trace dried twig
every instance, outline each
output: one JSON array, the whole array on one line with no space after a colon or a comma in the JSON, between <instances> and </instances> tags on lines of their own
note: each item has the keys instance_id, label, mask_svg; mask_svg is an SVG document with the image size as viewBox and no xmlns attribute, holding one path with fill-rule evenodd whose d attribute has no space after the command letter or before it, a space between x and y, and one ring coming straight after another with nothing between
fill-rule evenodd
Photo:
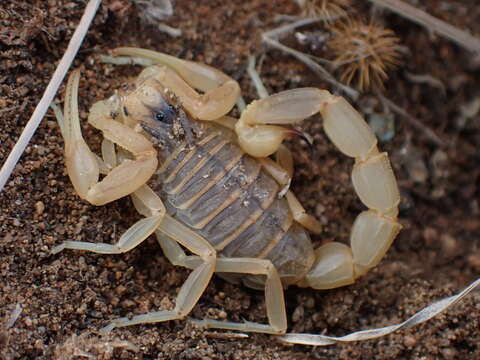
<instances>
[{"instance_id":1,"label":"dried twig","mask_svg":"<svg viewBox=\"0 0 480 360\"><path fill-rule=\"evenodd\" d=\"M425 27L432 32L437 33L455 42L459 45L470 51L480 54L480 40L467 32L461 30L439 19L434 17L423 11L400 0L368 0L371 2L380 7L384 7L412 21Z\"/></svg>"},{"instance_id":2,"label":"dried twig","mask_svg":"<svg viewBox=\"0 0 480 360\"><path fill-rule=\"evenodd\" d=\"M44 116L57 91L77 53L79 48L94 17L100 4L101 0L90 0L85 9L85 11L68 45L68 47L54 73L41 99L24 129L20 137L8 157L0 171L0 191L2 190L10 175Z\"/></svg>"},{"instance_id":3,"label":"dried twig","mask_svg":"<svg viewBox=\"0 0 480 360\"><path fill-rule=\"evenodd\" d=\"M284 25L268 31L262 34L262 40L267 44L273 47L297 58L318 75L354 100L358 99L359 92L350 87L339 82L322 66L313 60L308 55L282 44L277 39L298 27L310 24L322 20L322 18L311 18L309 19L303 19L290 24Z\"/></svg>"},{"instance_id":4,"label":"dried twig","mask_svg":"<svg viewBox=\"0 0 480 360\"><path fill-rule=\"evenodd\" d=\"M408 80L413 83L424 84L426 84L432 87L439 89L444 96L446 95L446 91L447 91L445 84L439 79L429 74L416 74L406 71L405 70L404 74L407 80Z\"/></svg>"},{"instance_id":5,"label":"dried twig","mask_svg":"<svg viewBox=\"0 0 480 360\"><path fill-rule=\"evenodd\" d=\"M21 305L22 304L17 303L14 310L11 312L10 317L6 323L6 329L8 329L12 327L15 323L19 317L23 309Z\"/></svg>"},{"instance_id":6,"label":"dried twig","mask_svg":"<svg viewBox=\"0 0 480 360\"><path fill-rule=\"evenodd\" d=\"M255 57L251 54L248 59L248 66L247 71L249 75L252 80L257 91L257 93L260 99L261 99L265 98L269 96L268 92L263 84L262 80L261 80L259 75L255 68L256 64Z\"/></svg>"}]
</instances>

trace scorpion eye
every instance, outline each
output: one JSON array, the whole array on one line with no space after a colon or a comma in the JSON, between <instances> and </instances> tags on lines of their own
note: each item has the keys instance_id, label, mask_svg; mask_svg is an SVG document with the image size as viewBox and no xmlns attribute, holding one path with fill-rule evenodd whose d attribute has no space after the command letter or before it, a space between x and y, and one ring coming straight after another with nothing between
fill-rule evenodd
<instances>
[{"instance_id":1,"label":"scorpion eye","mask_svg":"<svg viewBox=\"0 0 480 360\"><path fill-rule=\"evenodd\" d=\"M166 124L172 124L174 120L176 115L175 110L171 105L167 105L166 109L158 110L154 110L153 115L155 120Z\"/></svg>"},{"instance_id":2,"label":"scorpion eye","mask_svg":"<svg viewBox=\"0 0 480 360\"><path fill-rule=\"evenodd\" d=\"M165 117L164 113L160 112L156 112L155 115L155 119L158 121L163 122L165 118Z\"/></svg>"}]
</instances>

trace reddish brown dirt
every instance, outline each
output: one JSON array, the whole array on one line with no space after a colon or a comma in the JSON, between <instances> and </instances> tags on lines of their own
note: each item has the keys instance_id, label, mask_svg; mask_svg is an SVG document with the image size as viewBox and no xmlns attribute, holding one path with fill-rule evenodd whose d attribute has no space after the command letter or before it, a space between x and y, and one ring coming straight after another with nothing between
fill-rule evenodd
<instances>
[{"instance_id":1,"label":"reddish brown dirt","mask_svg":"<svg viewBox=\"0 0 480 360\"><path fill-rule=\"evenodd\" d=\"M168 263L153 238L124 255L107 256L69 251L53 256L48 250L67 239L112 242L139 217L127 198L102 207L91 206L76 196L64 170L63 143L53 115L46 116L0 197L0 319L5 319L0 331L0 356L9 359L76 359L90 356L105 359L480 359L480 297L478 291L428 323L378 340L319 348L281 345L268 335L251 335L245 339L199 329L185 321L118 329L105 339L94 333L111 319L171 306L187 272ZM386 25L397 33L406 49L403 65L391 75L383 94L437 133L447 146L440 148L399 115L395 119L395 138L381 146L390 154L402 193L400 218L404 228L382 263L352 286L329 291L293 288L286 291L289 331L342 335L350 332L399 322L432 302L457 292L480 274L479 166L480 120L479 113L462 122L462 107L479 98L480 69L478 59L455 45L393 14L385 15ZM115 68L98 63L97 55L121 45L144 47L211 64L238 79L249 102L256 94L245 69L248 55L265 55L261 75L269 92L304 86L329 87L298 61L282 53L266 49L261 43L260 33L276 26L275 15L300 13L293 1L176 1L175 14L167 23L184 31L181 37L173 38L140 21L129 0L111 0L102 6L73 66L82 69L80 108L83 122L91 104L112 94L126 79L125 73L135 75L139 69ZM83 11L85 1L51 0L21 1L3 0L0 5L0 159L5 159L40 98ZM293 187L303 204L325 224L325 234L314 238L315 244L336 239L346 242L353 218L363 208L354 195L349 178L352 161L339 154L323 135L320 117L305 120L301 128L314 137L313 152L300 140L289 141L297 162ZM193 312L193 316L255 321L265 321L263 294L214 278ZM421 6L428 12L480 36L480 7L471 1L428 1ZM427 83L412 82L407 73L432 75L443 83L444 91ZM420 183L411 170L414 160L424 163L427 177ZM98 151L100 135L84 125L85 138ZM10 329L6 325L17 304L24 310ZM361 1L354 7L367 18L369 7ZM357 105L364 108L375 96L366 94ZM285 40L295 46L294 37Z\"/></svg>"}]
</instances>

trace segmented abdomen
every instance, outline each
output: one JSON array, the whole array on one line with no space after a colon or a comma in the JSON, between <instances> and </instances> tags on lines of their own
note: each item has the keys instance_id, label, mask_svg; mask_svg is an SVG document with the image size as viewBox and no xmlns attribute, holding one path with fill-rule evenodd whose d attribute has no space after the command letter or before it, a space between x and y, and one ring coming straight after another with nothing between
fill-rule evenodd
<instances>
[{"instance_id":1,"label":"segmented abdomen","mask_svg":"<svg viewBox=\"0 0 480 360\"><path fill-rule=\"evenodd\" d=\"M180 147L165 159L160 169L157 190L160 194L170 214L209 241L218 252L218 256L231 257L250 257L270 259L276 267L285 285L289 284L302 277L309 269L313 261L313 251L309 236L301 226L294 222L286 200L278 198L279 186L271 176L265 171L257 160L247 155L227 136L225 131L213 126L208 126L202 136L197 139L194 145ZM256 276L245 276L237 277L229 275L228 280L242 279L249 287L263 287L263 278Z\"/></svg>"}]
</instances>

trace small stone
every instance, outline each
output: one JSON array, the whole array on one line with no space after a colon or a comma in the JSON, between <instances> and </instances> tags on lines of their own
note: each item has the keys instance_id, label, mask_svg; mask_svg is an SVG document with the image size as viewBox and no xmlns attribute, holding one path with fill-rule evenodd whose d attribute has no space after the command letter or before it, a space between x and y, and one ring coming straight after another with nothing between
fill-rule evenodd
<instances>
[{"instance_id":1,"label":"small stone","mask_svg":"<svg viewBox=\"0 0 480 360\"><path fill-rule=\"evenodd\" d=\"M127 290L126 286L120 285L115 289L115 293L120 296L122 296Z\"/></svg>"},{"instance_id":2,"label":"small stone","mask_svg":"<svg viewBox=\"0 0 480 360\"><path fill-rule=\"evenodd\" d=\"M53 129L57 128L58 126L56 122L54 121L47 121L46 124L48 128Z\"/></svg>"},{"instance_id":3,"label":"small stone","mask_svg":"<svg viewBox=\"0 0 480 360\"><path fill-rule=\"evenodd\" d=\"M315 214L318 218L319 217L325 213L326 207L323 205L319 203L318 203L315 208Z\"/></svg>"},{"instance_id":4,"label":"small stone","mask_svg":"<svg viewBox=\"0 0 480 360\"><path fill-rule=\"evenodd\" d=\"M423 237L426 245L432 245L437 239L438 241L438 231L435 229L431 227L426 227L423 231Z\"/></svg>"},{"instance_id":5,"label":"small stone","mask_svg":"<svg viewBox=\"0 0 480 360\"><path fill-rule=\"evenodd\" d=\"M442 350L441 350L443 357L448 360L453 359L458 359L458 351L453 348L446 348Z\"/></svg>"},{"instance_id":6,"label":"small stone","mask_svg":"<svg viewBox=\"0 0 480 360\"><path fill-rule=\"evenodd\" d=\"M368 121L369 125L377 136L381 142L387 142L393 139L395 135L394 116L393 114L381 115L374 113L368 117Z\"/></svg>"},{"instance_id":7,"label":"small stone","mask_svg":"<svg viewBox=\"0 0 480 360\"><path fill-rule=\"evenodd\" d=\"M221 310L218 314L218 318L221 319L226 319L227 317L227 313L223 310Z\"/></svg>"},{"instance_id":8,"label":"small stone","mask_svg":"<svg viewBox=\"0 0 480 360\"><path fill-rule=\"evenodd\" d=\"M315 306L315 301L313 297L308 297L304 304L304 306L308 309L313 309Z\"/></svg>"},{"instance_id":9,"label":"small stone","mask_svg":"<svg viewBox=\"0 0 480 360\"><path fill-rule=\"evenodd\" d=\"M118 297L113 297L111 298L109 303L113 306L115 307L119 304L119 300L120 301Z\"/></svg>"},{"instance_id":10,"label":"small stone","mask_svg":"<svg viewBox=\"0 0 480 360\"><path fill-rule=\"evenodd\" d=\"M292 315L292 320L295 324L296 323L302 320L304 316L304 307L302 306L297 306Z\"/></svg>"},{"instance_id":11,"label":"small stone","mask_svg":"<svg viewBox=\"0 0 480 360\"><path fill-rule=\"evenodd\" d=\"M448 234L442 234L440 238L441 243L443 252L444 252L444 255L449 256L454 256L458 247L457 244L457 240L452 236Z\"/></svg>"},{"instance_id":12,"label":"small stone","mask_svg":"<svg viewBox=\"0 0 480 360\"><path fill-rule=\"evenodd\" d=\"M127 299L123 301L122 300L121 306L124 308L130 308L135 306L136 305L134 301Z\"/></svg>"},{"instance_id":13,"label":"small stone","mask_svg":"<svg viewBox=\"0 0 480 360\"><path fill-rule=\"evenodd\" d=\"M475 271L480 271L480 252L476 254L473 254L467 257L467 262L468 260L469 265L473 267Z\"/></svg>"},{"instance_id":14,"label":"small stone","mask_svg":"<svg viewBox=\"0 0 480 360\"><path fill-rule=\"evenodd\" d=\"M35 210L37 215L42 215L45 209L45 206L43 202L41 201L39 201L35 203Z\"/></svg>"},{"instance_id":15,"label":"small stone","mask_svg":"<svg viewBox=\"0 0 480 360\"><path fill-rule=\"evenodd\" d=\"M28 317L26 317L25 319L24 317L24 322L26 327L28 327L28 328L32 326L33 324L32 320Z\"/></svg>"},{"instance_id":16,"label":"small stone","mask_svg":"<svg viewBox=\"0 0 480 360\"><path fill-rule=\"evenodd\" d=\"M417 340L412 336L408 335L404 337L404 345L407 347L413 347L417 344Z\"/></svg>"},{"instance_id":17,"label":"small stone","mask_svg":"<svg viewBox=\"0 0 480 360\"><path fill-rule=\"evenodd\" d=\"M38 338L35 342L34 347L36 350L40 350L40 351L44 349L44 343L39 339Z\"/></svg>"},{"instance_id":18,"label":"small stone","mask_svg":"<svg viewBox=\"0 0 480 360\"><path fill-rule=\"evenodd\" d=\"M400 154L403 158L403 162L405 166L411 180L418 183L422 183L426 182L429 176L428 170L424 160L422 154L419 149L414 146L411 142L407 142L400 151Z\"/></svg>"},{"instance_id":19,"label":"small stone","mask_svg":"<svg viewBox=\"0 0 480 360\"><path fill-rule=\"evenodd\" d=\"M75 312L77 313L75 314L80 314L78 315L84 314L86 313L87 305L88 304L84 303L82 304L77 308Z\"/></svg>"}]
</instances>

